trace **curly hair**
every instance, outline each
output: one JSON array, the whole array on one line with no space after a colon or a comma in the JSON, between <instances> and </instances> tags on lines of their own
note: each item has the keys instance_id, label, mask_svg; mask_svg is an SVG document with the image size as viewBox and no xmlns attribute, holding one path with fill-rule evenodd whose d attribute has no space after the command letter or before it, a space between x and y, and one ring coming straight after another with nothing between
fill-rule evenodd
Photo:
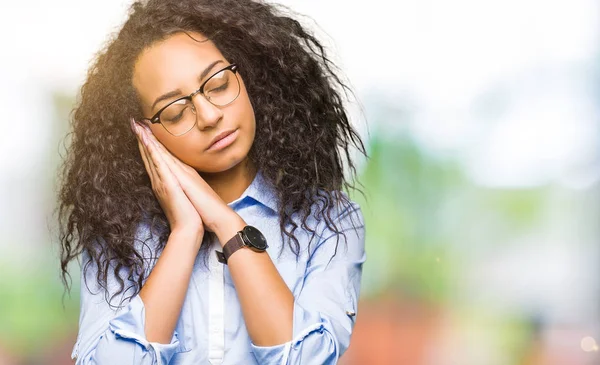
<instances>
[{"instance_id":1,"label":"curly hair","mask_svg":"<svg viewBox=\"0 0 600 365\"><path fill-rule=\"evenodd\" d=\"M152 44L178 32L198 32L208 37L226 58L242 65L248 92L255 114L257 133L248 156L276 191L279 201L278 215L282 239L288 238L289 248L298 256L301 247L294 233L298 226L293 217L298 214L301 218L301 227L315 235L315 230L306 224L312 210L317 205L316 217L324 221L329 229L340 234L330 213L335 204L350 205L351 201L341 190L361 190L354 185L356 169L351 157L351 147L368 157L361 139L350 123L342 96L353 92L341 79L334 64L327 56L323 45L296 20L285 14L286 7L252 0L150 0L131 4L128 19L97 56L78 95L77 103L70 115L71 140L59 174L58 210L61 270L63 284L69 290L67 265L85 249L91 254L89 263L97 266L97 282L105 289L108 302L107 279L111 266L121 288L114 296L124 291L124 281L117 273L124 271L135 285L132 296L138 293L146 277L143 257L134 245L138 223L148 219L153 231L159 231L159 244L154 255L164 248L170 231L167 220L153 192L134 137L129 128L128 117L142 115L139 98L132 84L133 67L140 53ZM352 176L344 177L344 162Z\"/></svg>"}]
</instances>

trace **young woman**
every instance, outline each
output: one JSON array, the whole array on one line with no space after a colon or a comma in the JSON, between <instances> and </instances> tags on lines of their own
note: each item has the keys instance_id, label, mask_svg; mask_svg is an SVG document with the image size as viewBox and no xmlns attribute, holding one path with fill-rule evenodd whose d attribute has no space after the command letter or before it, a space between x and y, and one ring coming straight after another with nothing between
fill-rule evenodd
<instances>
[{"instance_id":1,"label":"young woman","mask_svg":"<svg viewBox=\"0 0 600 365\"><path fill-rule=\"evenodd\" d=\"M67 290L68 262L81 256L81 306L79 330L72 357L82 364L335 364L348 346L356 316L362 267L365 261L363 217L359 206L341 190L355 187L343 172L344 163L356 175L350 152L353 146L365 155L363 143L349 122L340 92L347 89L337 76L320 43L295 20L281 13L275 5L247 0L152 0L133 3L127 22L97 57L89 72L72 117L72 140L64 166L60 194L61 266Z\"/></svg>"}]
</instances>

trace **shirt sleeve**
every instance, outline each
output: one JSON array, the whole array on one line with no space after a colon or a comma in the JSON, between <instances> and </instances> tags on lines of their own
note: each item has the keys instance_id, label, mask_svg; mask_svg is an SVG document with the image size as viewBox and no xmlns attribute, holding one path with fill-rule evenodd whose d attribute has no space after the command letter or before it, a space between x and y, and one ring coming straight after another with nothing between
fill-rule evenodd
<instances>
[{"instance_id":1,"label":"shirt sleeve","mask_svg":"<svg viewBox=\"0 0 600 365\"><path fill-rule=\"evenodd\" d=\"M353 203L336 218L336 227L346 235L326 231L308 261L302 289L295 297L293 312L293 332L292 341L275 346L263 347L250 344L258 363L278 365L315 364L331 365L336 364L349 345L351 335L355 322L363 265L366 259L365 246L365 230L362 212L358 204ZM339 240L336 251L336 242L339 238Z\"/></svg>"},{"instance_id":2,"label":"shirt sleeve","mask_svg":"<svg viewBox=\"0 0 600 365\"><path fill-rule=\"evenodd\" d=\"M74 346L71 358L76 360L76 365L90 365L151 364L166 365L176 353L185 351L176 330L169 344L164 344L147 341L145 334L145 309L144 304L139 294L134 296L127 302L115 309L114 304L120 304L121 299L129 296L132 282L124 279L123 293L115 296L112 309L106 301L104 289L99 286L96 278L97 268L90 264L87 271L83 270L90 259L88 251L84 250L82 254L81 287L79 330L76 342ZM112 272L108 272L107 278L108 298L118 291L120 287ZM127 277L124 269L120 278Z\"/></svg>"}]
</instances>

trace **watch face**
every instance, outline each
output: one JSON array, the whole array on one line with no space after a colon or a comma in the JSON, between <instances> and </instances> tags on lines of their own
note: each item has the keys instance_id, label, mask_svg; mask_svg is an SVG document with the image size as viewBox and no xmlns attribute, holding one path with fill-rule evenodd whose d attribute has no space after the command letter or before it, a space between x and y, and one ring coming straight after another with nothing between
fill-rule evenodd
<instances>
[{"instance_id":1,"label":"watch face","mask_svg":"<svg viewBox=\"0 0 600 365\"><path fill-rule=\"evenodd\" d=\"M266 240L263 234L256 228L248 225L243 230L246 239L246 243L251 246L258 250L263 251L268 247Z\"/></svg>"}]
</instances>

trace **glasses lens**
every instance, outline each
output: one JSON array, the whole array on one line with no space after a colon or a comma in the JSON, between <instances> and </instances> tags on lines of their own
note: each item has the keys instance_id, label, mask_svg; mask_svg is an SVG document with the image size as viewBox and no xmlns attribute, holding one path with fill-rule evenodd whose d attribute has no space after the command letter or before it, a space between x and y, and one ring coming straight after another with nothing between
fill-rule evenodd
<instances>
[{"instance_id":1,"label":"glasses lens","mask_svg":"<svg viewBox=\"0 0 600 365\"><path fill-rule=\"evenodd\" d=\"M238 96L240 92L240 85L236 74L232 71L228 69L219 72L214 75L208 80L204 86L204 96L213 104L219 106L224 106L234 101ZM196 120L196 115L193 103L188 100L184 99L171 104L160 113L160 121L167 131L174 135L181 135L187 132L194 127Z\"/></svg>"},{"instance_id":2,"label":"glasses lens","mask_svg":"<svg viewBox=\"0 0 600 365\"><path fill-rule=\"evenodd\" d=\"M190 101L183 99L185 100L180 100L170 105L160 113L160 121L168 132L174 135L178 135L188 132L194 125L196 116L193 109L194 107Z\"/></svg>"},{"instance_id":3,"label":"glasses lens","mask_svg":"<svg viewBox=\"0 0 600 365\"><path fill-rule=\"evenodd\" d=\"M239 80L234 72L228 69L219 72L208 80L204 87L204 94L209 101L215 105L222 106L229 104L236 99L239 94L240 90Z\"/></svg>"}]
</instances>

